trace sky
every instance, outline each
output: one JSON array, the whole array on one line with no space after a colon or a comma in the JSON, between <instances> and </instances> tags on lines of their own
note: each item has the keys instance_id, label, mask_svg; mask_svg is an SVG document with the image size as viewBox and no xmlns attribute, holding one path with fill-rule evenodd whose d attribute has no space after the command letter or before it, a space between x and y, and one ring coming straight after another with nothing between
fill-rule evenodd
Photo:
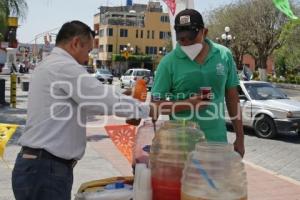
<instances>
[{"instance_id":1,"label":"sky","mask_svg":"<svg viewBox=\"0 0 300 200\"><path fill-rule=\"evenodd\" d=\"M25 20L19 22L20 27L18 28L17 35L19 42L24 43L34 43L35 36L53 29L59 29L65 22L73 20L79 20L86 23L91 27L93 27L93 15L100 11L97 9L101 6L113 6L126 5L126 0L26 0L28 7L28 11L27 16ZM194 0L195 4L195 9L201 12L205 12L222 5L232 2L232 0ZM133 0L133 3L147 3L149 0ZM37 42L42 42L42 38Z\"/></svg>"}]
</instances>

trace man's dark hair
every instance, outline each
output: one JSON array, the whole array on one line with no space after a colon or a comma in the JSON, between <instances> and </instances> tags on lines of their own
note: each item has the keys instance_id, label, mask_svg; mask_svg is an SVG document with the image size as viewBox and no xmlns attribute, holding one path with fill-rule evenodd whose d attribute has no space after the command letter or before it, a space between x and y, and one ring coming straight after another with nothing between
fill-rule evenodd
<instances>
[{"instance_id":1,"label":"man's dark hair","mask_svg":"<svg viewBox=\"0 0 300 200\"><path fill-rule=\"evenodd\" d=\"M95 37L95 35L94 31L92 31L90 27L84 23L80 21L76 21L76 20L74 21L68 22L64 24L63 25L59 31L57 36L56 39L56 46L60 44L64 43L70 40L74 37L77 36L88 39L91 37L89 36Z\"/></svg>"}]
</instances>

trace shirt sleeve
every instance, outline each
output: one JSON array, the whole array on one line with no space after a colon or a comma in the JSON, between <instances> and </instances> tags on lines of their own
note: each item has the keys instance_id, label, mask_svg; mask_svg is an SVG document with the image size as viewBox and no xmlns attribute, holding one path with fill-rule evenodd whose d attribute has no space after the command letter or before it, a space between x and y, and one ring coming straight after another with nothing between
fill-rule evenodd
<instances>
[{"instance_id":1,"label":"shirt sleeve","mask_svg":"<svg viewBox=\"0 0 300 200\"><path fill-rule=\"evenodd\" d=\"M87 114L102 115L116 115L121 117L130 118L148 118L150 109L148 104L142 103L138 101L129 96L123 95L120 90L116 87L109 85L105 85L100 83L95 77L90 74L88 74L84 68L80 66L64 66L61 71L59 75L62 82L58 84L59 88L65 92L68 97L73 99L78 105L80 109L83 109L87 111Z\"/></svg>"},{"instance_id":2,"label":"shirt sleeve","mask_svg":"<svg viewBox=\"0 0 300 200\"><path fill-rule=\"evenodd\" d=\"M227 80L225 86L226 89L231 89L229 88L235 87L239 85L239 80L236 67L236 64L231 53L229 52L227 53L228 61L228 71Z\"/></svg>"},{"instance_id":3,"label":"shirt sleeve","mask_svg":"<svg viewBox=\"0 0 300 200\"><path fill-rule=\"evenodd\" d=\"M171 83L172 77L172 75L170 71L170 69L167 63L167 62L162 61L158 66L156 73L155 72L154 83L151 92L153 100L154 99L160 100L164 100L169 96L167 95L171 92L171 88L172 82Z\"/></svg>"}]
</instances>

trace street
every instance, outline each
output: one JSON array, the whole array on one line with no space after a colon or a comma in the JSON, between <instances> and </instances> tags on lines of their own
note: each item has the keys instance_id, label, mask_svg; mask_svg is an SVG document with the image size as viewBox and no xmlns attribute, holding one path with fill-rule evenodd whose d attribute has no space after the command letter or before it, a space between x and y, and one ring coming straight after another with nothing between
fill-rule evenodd
<instances>
[{"instance_id":1,"label":"street","mask_svg":"<svg viewBox=\"0 0 300 200\"><path fill-rule=\"evenodd\" d=\"M280 175L292 180L300 181L300 150L299 146L300 142L300 137L297 135L281 135L276 138L271 140L258 138L251 129L245 129L245 144L246 152L244 160L249 163L259 166L271 171L276 174ZM6 159L12 168L15 156L19 149L14 144L21 133L24 127L26 120L26 111L28 92L23 92L21 89L21 84L18 84L17 95L17 109L3 108L0 109L0 123L17 123L21 125L21 127L16 135L8 146L7 155ZM85 175L89 172L83 171L83 175L75 182L75 186L73 189L73 193L75 193L77 188L85 181L93 179L93 177ZM283 91L286 93L292 98L300 101L300 91L285 89ZM9 94L10 86L9 77L6 76L6 101L9 102ZM234 135L232 131L232 127L228 126L228 133L229 141L233 142ZM10 180L10 175L6 174L0 176L2 180ZM119 86L119 79L114 79L113 85ZM28 80L28 75L21 77L21 81ZM100 157L98 163L91 161L97 157L92 157L90 162L96 164L97 166L101 159ZM112 174L118 175L115 169L112 170ZM88 146L94 142L88 140L88 141ZM93 152L90 148L86 151ZM81 162L81 165L87 165ZM5 166L1 164L1 168ZM109 163L107 168L110 168ZM89 159L87 156L85 159ZM5 171L8 172L7 168Z\"/></svg>"}]
</instances>

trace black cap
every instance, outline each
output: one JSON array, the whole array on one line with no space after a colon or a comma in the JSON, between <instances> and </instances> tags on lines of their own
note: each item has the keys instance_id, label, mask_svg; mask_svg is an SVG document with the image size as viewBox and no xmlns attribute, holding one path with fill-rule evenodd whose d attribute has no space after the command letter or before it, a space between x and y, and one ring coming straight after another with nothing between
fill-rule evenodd
<instances>
[{"instance_id":1,"label":"black cap","mask_svg":"<svg viewBox=\"0 0 300 200\"><path fill-rule=\"evenodd\" d=\"M180 40L182 38L187 38L191 40L195 39L200 29L204 28L204 24L202 16L199 12L193 9L185 9L177 14L175 18L175 23L174 28L176 32L176 40Z\"/></svg>"}]
</instances>

